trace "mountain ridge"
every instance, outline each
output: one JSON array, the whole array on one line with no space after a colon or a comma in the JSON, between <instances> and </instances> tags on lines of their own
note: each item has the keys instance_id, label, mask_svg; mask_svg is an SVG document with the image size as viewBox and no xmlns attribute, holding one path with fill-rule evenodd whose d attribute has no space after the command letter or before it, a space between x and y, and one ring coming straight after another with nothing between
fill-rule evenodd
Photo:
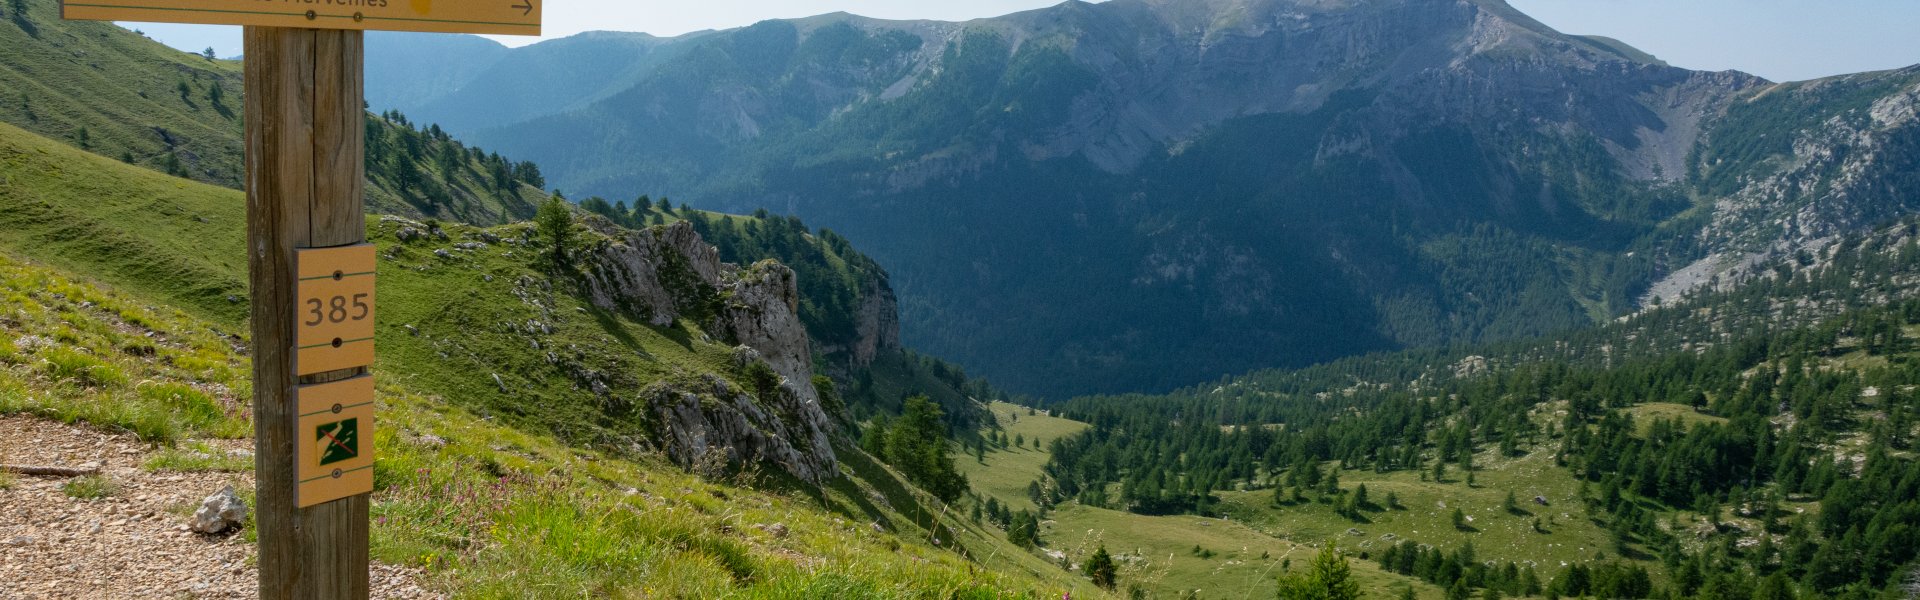
<instances>
[{"instance_id":1,"label":"mountain ridge","mask_svg":"<svg viewBox=\"0 0 1920 600\"><path fill-rule=\"evenodd\" d=\"M1760 177L1786 163L1755 158L1714 168L1701 162L1737 145L1791 154L1795 148L1735 141L1732 129L1778 127L1771 122L1733 123L1725 115L1774 83L1745 73L1682 70L1624 46L1555 31L1499 2L1076 2L964 23L888 22L833 15L760 24L670 43L682 54L643 76L644 83L579 108L463 133L539 160L560 187L596 195L663 194L738 213L760 207L799 215L860 241L894 273L912 345L954 357L1018 391L1054 396L1173 387L1251 368L1306 365L1357 352L1540 334L1624 315L1680 281L1662 281L1711 255L1732 253L1731 237L1767 237L1784 208L1731 222L1721 217L1727 185L1700 185L1703 178ZM1913 185L1875 174L1885 185L1834 203L1861 206ZM1097 289L1080 312L1033 307ZM1817 94L1790 110L1818 112L1841 97ZM1735 233L1700 236L1718 218ZM1886 154L1881 172L1898 172L1900 158ZM1819 120L1769 139L1826 126Z\"/></svg>"}]
</instances>

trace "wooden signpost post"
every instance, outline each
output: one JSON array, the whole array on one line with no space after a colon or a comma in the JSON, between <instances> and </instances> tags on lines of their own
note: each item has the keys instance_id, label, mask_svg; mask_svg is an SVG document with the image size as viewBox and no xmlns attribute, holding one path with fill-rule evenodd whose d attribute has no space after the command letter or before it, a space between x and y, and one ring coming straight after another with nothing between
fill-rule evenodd
<instances>
[{"instance_id":1,"label":"wooden signpost post","mask_svg":"<svg viewBox=\"0 0 1920 600\"><path fill-rule=\"evenodd\" d=\"M72 19L245 25L245 130L254 386L259 596L264 599L364 599L370 595L368 493L372 492L375 426L373 378L375 298L375 250L365 242L364 183L363 32L370 29L439 32L539 35L540 15L536 0L74 0L62 2L63 17Z\"/></svg>"}]
</instances>

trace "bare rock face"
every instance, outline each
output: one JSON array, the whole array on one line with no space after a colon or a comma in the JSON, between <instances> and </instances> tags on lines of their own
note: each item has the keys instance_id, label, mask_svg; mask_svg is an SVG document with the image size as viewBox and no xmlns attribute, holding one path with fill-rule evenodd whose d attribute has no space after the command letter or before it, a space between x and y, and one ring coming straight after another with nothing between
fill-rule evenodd
<instances>
[{"instance_id":1,"label":"bare rock face","mask_svg":"<svg viewBox=\"0 0 1920 600\"><path fill-rule=\"evenodd\" d=\"M818 484L837 474L836 458L831 447L825 415L817 410L817 403L807 404L784 385L773 390L769 397L759 397L709 373L696 385L681 385L659 382L642 391L639 396L660 426L662 449L682 466L705 475L718 475L730 468L769 462L802 480ZM789 416L806 416L810 405L819 419L794 419Z\"/></svg>"},{"instance_id":2,"label":"bare rock face","mask_svg":"<svg viewBox=\"0 0 1920 600\"><path fill-rule=\"evenodd\" d=\"M1699 233L1697 242L1711 254L1657 281L1641 300L1642 307L1651 306L1654 298L1673 298L1697 288L1712 286L1723 289L1752 274L1770 259L1805 252L1816 256L1840 237L1899 216L1920 211L1920 182L1909 175L1920 156L1920 66L1901 70L1853 75L1772 87L1751 96L1746 102L1778 101L1791 106L1818 106L1869 88L1883 91L1869 104L1853 107L1814 122L1795 124L1767 132L1767 136L1791 140L1782 153L1738 175L1739 187L1716 201L1712 219ZM1715 162L1701 165L1705 169L1731 168Z\"/></svg>"},{"instance_id":3,"label":"bare rock face","mask_svg":"<svg viewBox=\"0 0 1920 600\"><path fill-rule=\"evenodd\" d=\"M704 471L769 462L808 482L821 482L837 473L837 459L832 449L833 422L824 409L812 384L813 364L809 338L798 314L799 296L794 271L772 260L744 268L721 262L717 251L684 222L632 232L604 226L601 232L615 236L615 242L592 250L584 260L588 297L598 307L640 316L659 326L685 317L700 323L706 331L738 345L735 365L745 375L738 384L713 373L701 375L695 384L659 382L640 392L639 399L656 423L657 444L684 467Z\"/></svg>"},{"instance_id":4,"label":"bare rock face","mask_svg":"<svg viewBox=\"0 0 1920 600\"><path fill-rule=\"evenodd\" d=\"M855 310L855 338L849 342L821 345L820 351L829 357L842 357L852 367L869 367L882 351L901 349L897 298L888 282L882 278L871 278L862 282L859 298L859 304Z\"/></svg>"},{"instance_id":5,"label":"bare rock face","mask_svg":"<svg viewBox=\"0 0 1920 600\"><path fill-rule=\"evenodd\" d=\"M897 300L891 288L884 280L870 280L860 296L862 300L857 315L858 342L851 351L857 366L870 366L878 353L887 350L902 349Z\"/></svg>"},{"instance_id":6,"label":"bare rock face","mask_svg":"<svg viewBox=\"0 0 1920 600\"><path fill-rule=\"evenodd\" d=\"M592 222L605 234L616 236L617 242L596 250L588 257L587 286L590 301L599 308L642 316L655 325L666 325L683 315L699 312L721 279L732 267L721 262L717 250L707 243L685 222L637 231L624 231L598 220Z\"/></svg>"}]
</instances>

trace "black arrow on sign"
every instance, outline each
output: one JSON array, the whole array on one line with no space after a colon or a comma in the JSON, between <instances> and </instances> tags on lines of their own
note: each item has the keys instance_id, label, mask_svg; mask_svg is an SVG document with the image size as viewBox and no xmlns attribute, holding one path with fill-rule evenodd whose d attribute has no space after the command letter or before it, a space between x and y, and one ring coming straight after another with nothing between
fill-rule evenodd
<instances>
[{"instance_id":1,"label":"black arrow on sign","mask_svg":"<svg viewBox=\"0 0 1920 600\"><path fill-rule=\"evenodd\" d=\"M509 6L512 8L518 8L523 10L523 16L530 15L531 11L534 7L533 4L533 0L524 0L523 4L516 4Z\"/></svg>"}]
</instances>

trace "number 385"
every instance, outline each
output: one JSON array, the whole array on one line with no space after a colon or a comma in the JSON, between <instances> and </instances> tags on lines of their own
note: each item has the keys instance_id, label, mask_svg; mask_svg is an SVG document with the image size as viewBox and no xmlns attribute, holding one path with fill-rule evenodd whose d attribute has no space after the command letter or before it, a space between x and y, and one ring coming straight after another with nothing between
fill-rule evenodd
<instances>
[{"instance_id":1,"label":"number 385","mask_svg":"<svg viewBox=\"0 0 1920 600\"><path fill-rule=\"evenodd\" d=\"M350 299L345 296L334 296L329 299L311 298L306 301L307 309L310 319L303 324L307 326L317 326L327 323L339 323L364 320L371 314L371 306L367 299L370 294L355 294Z\"/></svg>"}]
</instances>

